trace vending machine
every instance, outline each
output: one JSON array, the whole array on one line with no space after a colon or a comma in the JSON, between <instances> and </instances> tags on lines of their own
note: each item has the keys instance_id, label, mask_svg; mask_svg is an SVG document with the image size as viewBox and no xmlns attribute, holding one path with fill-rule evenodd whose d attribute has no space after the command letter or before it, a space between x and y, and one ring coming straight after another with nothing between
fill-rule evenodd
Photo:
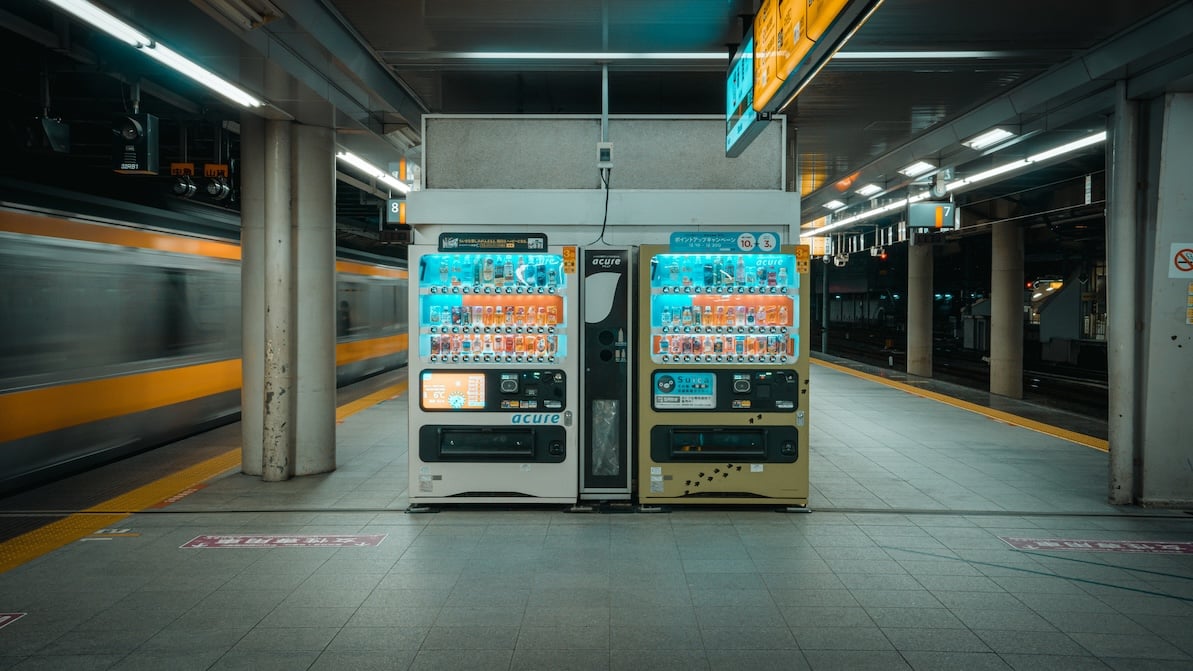
<instances>
[{"instance_id":1,"label":"vending machine","mask_svg":"<svg viewBox=\"0 0 1193 671\"><path fill-rule=\"evenodd\" d=\"M413 246L409 249L411 306L409 448L410 470L409 496L412 507L440 503L575 503L578 491L578 317L577 247L547 245L546 235L460 234L441 234L437 246Z\"/></svg>"},{"instance_id":2,"label":"vending machine","mask_svg":"<svg viewBox=\"0 0 1193 671\"><path fill-rule=\"evenodd\" d=\"M674 233L669 246L642 246L640 250L639 352L639 500L643 505L697 503L777 505L806 508L809 491L808 450L809 387L808 382L809 256L807 247L779 247L777 236L767 233Z\"/></svg>"}]
</instances>

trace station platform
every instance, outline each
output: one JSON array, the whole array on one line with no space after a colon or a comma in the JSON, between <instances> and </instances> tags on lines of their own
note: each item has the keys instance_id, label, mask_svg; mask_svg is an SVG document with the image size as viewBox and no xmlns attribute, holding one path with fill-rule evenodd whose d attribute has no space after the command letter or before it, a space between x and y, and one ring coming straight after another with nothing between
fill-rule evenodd
<instances>
[{"instance_id":1,"label":"station platform","mask_svg":"<svg viewBox=\"0 0 1193 671\"><path fill-rule=\"evenodd\" d=\"M1108 506L1105 427L1084 418L996 399L959 388L826 359L812 366L811 514L777 512L774 508L673 507L662 513L569 513L558 507L530 509L447 508L436 514L407 514L404 373L384 375L343 405L337 440L339 469L329 474L270 484L239 473L239 425L232 425L0 502L0 669L651 669L1193 669L1193 517L1184 512Z\"/></svg>"}]
</instances>

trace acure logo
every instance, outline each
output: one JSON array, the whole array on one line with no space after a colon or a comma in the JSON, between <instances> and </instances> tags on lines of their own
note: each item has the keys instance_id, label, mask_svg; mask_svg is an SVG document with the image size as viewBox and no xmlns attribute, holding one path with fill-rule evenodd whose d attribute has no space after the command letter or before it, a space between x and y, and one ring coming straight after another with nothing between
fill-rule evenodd
<instances>
[{"instance_id":1,"label":"acure logo","mask_svg":"<svg viewBox=\"0 0 1193 671\"><path fill-rule=\"evenodd\" d=\"M607 269L621 265L622 261L621 256L595 256L591 258L591 266Z\"/></svg>"},{"instance_id":2,"label":"acure logo","mask_svg":"<svg viewBox=\"0 0 1193 671\"><path fill-rule=\"evenodd\" d=\"M561 414L527 414L515 414L511 416L511 424L561 424Z\"/></svg>"}]
</instances>

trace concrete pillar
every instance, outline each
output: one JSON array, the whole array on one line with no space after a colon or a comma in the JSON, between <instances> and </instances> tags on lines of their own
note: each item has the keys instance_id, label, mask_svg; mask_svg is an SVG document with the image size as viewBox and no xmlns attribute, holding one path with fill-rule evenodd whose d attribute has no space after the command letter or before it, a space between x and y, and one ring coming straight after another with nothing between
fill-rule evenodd
<instances>
[{"instance_id":1,"label":"concrete pillar","mask_svg":"<svg viewBox=\"0 0 1193 671\"><path fill-rule=\"evenodd\" d=\"M1016 222L993 225L992 236L991 318L990 365L990 393L1022 399L1023 304L1024 284L1024 250L1023 231Z\"/></svg>"},{"instance_id":2,"label":"concrete pillar","mask_svg":"<svg viewBox=\"0 0 1193 671\"><path fill-rule=\"evenodd\" d=\"M1139 242L1137 259L1144 266L1140 342L1142 370L1138 383L1139 435L1142 443L1138 453L1139 504L1184 508L1193 505L1193 431L1190 427L1190 390L1193 377L1193 270L1187 260L1193 247L1193 188L1188 177L1193 173L1193 93L1174 93L1150 103L1154 111L1145 128L1146 153L1150 158L1143 181L1148 187L1144 235Z\"/></svg>"},{"instance_id":3,"label":"concrete pillar","mask_svg":"<svg viewBox=\"0 0 1193 671\"><path fill-rule=\"evenodd\" d=\"M1106 228L1107 241L1108 305L1108 324L1107 329L1109 405L1108 427L1109 459L1109 502L1119 505L1132 504L1138 494L1135 465L1138 448L1137 402L1139 398L1139 324L1140 286L1137 262L1137 238L1141 236L1138 213L1138 103L1126 99L1126 82L1119 81L1115 111L1110 124L1108 150L1108 204Z\"/></svg>"},{"instance_id":4,"label":"concrete pillar","mask_svg":"<svg viewBox=\"0 0 1193 671\"><path fill-rule=\"evenodd\" d=\"M293 350L291 337L293 288L291 209L291 121L266 120L264 137L265 236L264 391L262 477L265 481L287 480L293 473L294 425L292 419L294 404Z\"/></svg>"},{"instance_id":5,"label":"concrete pillar","mask_svg":"<svg viewBox=\"0 0 1193 671\"><path fill-rule=\"evenodd\" d=\"M296 383L295 446L294 476L333 471L336 466L335 433L336 422L335 335L335 164L334 131L329 128L297 124L293 127L293 211L297 292L295 322Z\"/></svg>"},{"instance_id":6,"label":"concrete pillar","mask_svg":"<svg viewBox=\"0 0 1193 671\"><path fill-rule=\"evenodd\" d=\"M908 249L906 373L923 377L932 377L933 355L933 248L930 244L920 243L914 240Z\"/></svg>"},{"instance_id":7,"label":"concrete pillar","mask_svg":"<svg viewBox=\"0 0 1193 671\"><path fill-rule=\"evenodd\" d=\"M241 421L242 472L249 475L262 475L264 391L264 263L265 177L264 118L246 112L241 118L240 181L241 207L241 330L242 364Z\"/></svg>"}]
</instances>

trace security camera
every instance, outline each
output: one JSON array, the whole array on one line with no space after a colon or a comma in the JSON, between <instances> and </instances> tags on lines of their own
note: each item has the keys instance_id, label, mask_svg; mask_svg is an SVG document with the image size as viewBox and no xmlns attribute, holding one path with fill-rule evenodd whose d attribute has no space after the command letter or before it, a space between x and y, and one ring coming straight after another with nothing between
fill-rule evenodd
<instances>
[{"instance_id":1,"label":"security camera","mask_svg":"<svg viewBox=\"0 0 1193 671\"><path fill-rule=\"evenodd\" d=\"M833 262L835 266L841 268L846 266L849 260L848 255L844 254L838 254L833 257Z\"/></svg>"}]
</instances>

